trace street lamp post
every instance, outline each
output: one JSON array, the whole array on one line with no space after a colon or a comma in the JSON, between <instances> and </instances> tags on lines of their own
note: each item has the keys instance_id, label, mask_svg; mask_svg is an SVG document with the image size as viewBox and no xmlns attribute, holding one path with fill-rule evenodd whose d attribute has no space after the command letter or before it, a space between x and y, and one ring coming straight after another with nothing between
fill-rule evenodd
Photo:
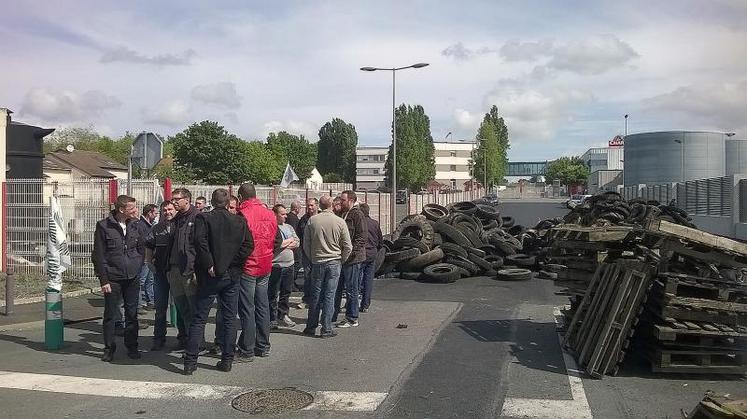
<instances>
[{"instance_id":1,"label":"street lamp post","mask_svg":"<svg viewBox=\"0 0 747 419\"><path fill-rule=\"evenodd\" d=\"M392 183L392 187L390 201L390 224L391 228L390 233L393 233L396 228L397 223L396 214L396 197L397 189L396 160L397 156L396 151L397 147L396 142L396 71L412 68L420 68L428 66L428 63L417 63L409 66L390 68L368 67L363 67L359 70L372 72L375 71L392 71L392 139L393 143L392 150L392 171L391 175Z\"/></svg>"}]
</instances>

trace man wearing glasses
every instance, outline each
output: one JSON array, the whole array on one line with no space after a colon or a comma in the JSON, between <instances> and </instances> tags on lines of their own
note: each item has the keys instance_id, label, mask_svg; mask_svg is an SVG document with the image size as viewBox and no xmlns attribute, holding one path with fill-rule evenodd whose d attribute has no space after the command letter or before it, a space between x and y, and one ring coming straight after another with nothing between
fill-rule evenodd
<instances>
[{"instance_id":1,"label":"man wearing glasses","mask_svg":"<svg viewBox=\"0 0 747 419\"><path fill-rule=\"evenodd\" d=\"M191 204L192 197L190 191L184 188L177 188L172 191L172 202L177 212L172 222L173 228L173 236L170 244L167 276L171 293L178 312L183 321L184 330L188 332L193 317L195 308L196 282L194 276L194 268L196 253L194 242L194 227L195 217L201 212ZM179 349L183 349L186 345L188 337L183 334L177 337L179 341Z\"/></svg>"}]
</instances>

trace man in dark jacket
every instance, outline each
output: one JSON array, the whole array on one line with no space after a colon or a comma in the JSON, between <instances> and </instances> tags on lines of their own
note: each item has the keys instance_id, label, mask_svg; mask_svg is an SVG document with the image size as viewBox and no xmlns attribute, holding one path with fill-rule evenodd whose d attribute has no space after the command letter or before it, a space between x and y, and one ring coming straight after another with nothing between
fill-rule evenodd
<instances>
[{"instance_id":1,"label":"man in dark jacket","mask_svg":"<svg viewBox=\"0 0 747 419\"><path fill-rule=\"evenodd\" d=\"M353 190L342 191L340 199L342 214L348 228L352 242L353 249L351 255L343 262L341 278L344 280L338 284L336 295L335 312L333 316L333 322L339 316L343 288L346 296L345 320L338 323L336 327L345 328L358 327L359 303L358 297L359 291L360 268L366 259L366 243L368 239L368 227L365 217L358 206L357 197Z\"/></svg>"},{"instance_id":2,"label":"man in dark jacket","mask_svg":"<svg viewBox=\"0 0 747 419\"><path fill-rule=\"evenodd\" d=\"M104 350L102 361L111 362L116 349L115 338L115 314L119 309L120 298L124 301L125 315L124 341L128 357L137 359L141 357L138 347L138 328L137 309L139 297L139 283L137 279L143 264L144 239L139 228L135 227L137 212L136 202L134 198L121 194L116 201L114 211L106 218L97 223L94 235L94 245L92 259L105 301L103 324Z\"/></svg>"},{"instance_id":3,"label":"man in dark jacket","mask_svg":"<svg viewBox=\"0 0 747 419\"><path fill-rule=\"evenodd\" d=\"M195 302L196 282L194 276L194 266L196 254L194 243L194 219L200 212L195 206L191 205L191 192L184 188L177 188L172 193L172 202L178 213L172 221L174 230L169 249L169 261L167 271L167 276L174 303L184 323L185 331L189 330L195 308ZM185 347L187 336L182 336L179 343L180 348Z\"/></svg>"},{"instance_id":4,"label":"man in dark jacket","mask_svg":"<svg viewBox=\"0 0 747 419\"><path fill-rule=\"evenodd\" d=\"M360 284L362 296L359 312L363 313L367 311L370 305L371 296L372 292L375 266L375 262L378 252L382 245L383 238L379 223L370 217L370 209L368 203L361 203L359 206L366 218L368 233L368 237L366 245L366 259L361 268Z\"/></svg>"},{"instance_id":5,"label":"man in dark jacket","mask_svg":"<svg viewBox=\"0 0 747 419\"><path fill-rule=\"evenodd\" d=\"M238 294L242 271L247 258L254 248L252 236L243 217L229 213L227 209L230 195L227 189L219 188L212 193L211 202L213 211L200 213L195 220L195 244L197 253L196 272L198 280L196 304L196 310L190 328L184 363L184 373L190 375L196 370L199 346L204 337L204 328L212 305L217 295L220 306L219 312L222 319L221 359L216 366L219 370L226 372L231 371L234 355L237 332L236 321L238 306Z\"/></svg>"},{"instance_id":6,"label":"man in dark jacket","mask_svg":"<svg viewBox=\"0 0 747 419\"><path fill-rule=\"evenodd\" d=\"M301 304L299 304L298 308L303 309L310 303L310 297L312 292L311 287L312 283L311 278L311 273L312 265L309 257L307 253L309 249L304 249L300 247L301 264L304 272L303 295ZM301 244L303 244L304 231L311 217L319 213L319 201L315 198L309 198L307 201L305 214L301 217L296 227L296 233Z\"/></svg>"},{"instance_id":7,"label":"man in dark jacket","mask_svg":"<svg viewBox=\"0 0 747 419\"><path fill-rule=\"evenodd\" d=\"M167 277L169 247L173 233L173 226L171 222L176 215L176 211L172 202L166 201L161 204L161 212L158 223L152 228L146 239L145 262L154 275L154 291L155 319L152 351L162 350L165 345L170 286ZM177 338L185 339L187 335L182 317L177 317Z\"/></svg>"}]
</instances>

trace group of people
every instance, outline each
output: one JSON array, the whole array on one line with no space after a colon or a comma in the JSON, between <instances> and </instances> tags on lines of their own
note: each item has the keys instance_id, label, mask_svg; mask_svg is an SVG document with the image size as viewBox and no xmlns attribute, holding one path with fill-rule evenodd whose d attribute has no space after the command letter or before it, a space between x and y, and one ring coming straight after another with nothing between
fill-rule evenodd
<instances>
[{"instance_id":1,"label":"group of people","mask_svg":"<svg viewBox=\"0 0 747 419\"><path fill-rule=\"evenodd\" d=\"M124 344L129 358L136 359L142 357L138 344L138 312L149 305L156 311L151 351L165 350L169 293L177 310L177 349L184 349L184 373L190 375L196 370L198 356L207 350L221 357L216 366L220 371L231 371L234 360L246 362L270 355L270 333L272 329L297 326L290 316L290 297L299 276L303 271L303 296L298 308L308 308L308 315L303 335L327 338L337 336L332 324L339 328L358 327L360 314L370 308L375 258L382 244L382 234L378 223L370 218L368 204L358 202L354 191L344 191L336 198L326 195L308 199L304 213L300 218L301 204L294 201L288 210L282 203L270 208L257 198L254 184L246 183L239 186L237 198L224 188L213 190L209 207L205 199L192 200L190 191L181 187L173 190L171 200L163 202L156 222L157 208L151 204L145 206L140 218L135 199L125 195L119 196L110 215L96 224L92 258L105 300L103 324L104 352L101 360L111 362L116 351L116 325L124 308ZM211 309L217 300L215 343L210 349L205 340L205 326ZM343 293L345 297L344 319L338 322L342 309Z\"/></svg>"}]
</instances>

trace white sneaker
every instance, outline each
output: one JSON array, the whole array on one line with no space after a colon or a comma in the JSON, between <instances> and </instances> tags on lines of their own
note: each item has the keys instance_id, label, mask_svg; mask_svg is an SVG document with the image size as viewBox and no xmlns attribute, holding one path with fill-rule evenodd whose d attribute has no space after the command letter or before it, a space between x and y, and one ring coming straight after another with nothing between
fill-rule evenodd
<instances>
[{"instance_id":1,"label":"white sneaker","mask_svg":"<svg viewBox=\"0 0 747 419\"><path fill-rule=\"evenodd\" d=\"M281 319L276 322L279 326L291 328L296 326L296 323L292 321L288 315L286 315Z\"/></svg>"},{"instance_id":2,"label":"white sneaker","mask_svg":"<svg viewBox=\"0 0 747 419\"><path fill-rule=\"evenodd\" d=\"M354 320L352 321L348 320L344 320L335 325L339 328L346 328L357 327L359 326L359 322Z\"/></svg>"}]
</instances>

